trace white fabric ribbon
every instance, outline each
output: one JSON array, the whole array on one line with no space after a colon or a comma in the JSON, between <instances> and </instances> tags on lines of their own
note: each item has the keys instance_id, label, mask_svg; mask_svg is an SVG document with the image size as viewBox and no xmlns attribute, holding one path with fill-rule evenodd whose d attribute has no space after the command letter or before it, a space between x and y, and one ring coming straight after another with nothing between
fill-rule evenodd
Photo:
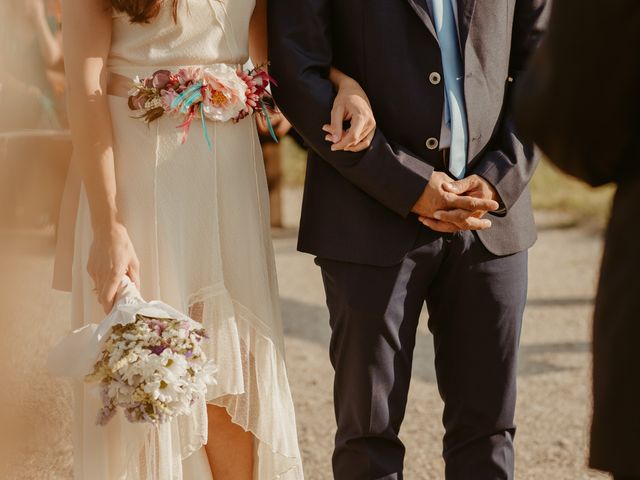
<instances>
[{"instance_id":1,"label":"white fabric ribbon","mask_svg":"<svg viewBox=\"0 0 640 480\"><path fill-rule=\"evenodd\" d=\"M101 323L88 324L74 331L60 341L50 352L48 362L49 372L54 376L74 378L82 378L92 372L95 364L114 325L124 325L134 322L138 314L153 318L169 318L196 323L186 315L159 301L146 302L132 281L125 275L119 286L114 307Z\"/></svg>"}]
</instances>

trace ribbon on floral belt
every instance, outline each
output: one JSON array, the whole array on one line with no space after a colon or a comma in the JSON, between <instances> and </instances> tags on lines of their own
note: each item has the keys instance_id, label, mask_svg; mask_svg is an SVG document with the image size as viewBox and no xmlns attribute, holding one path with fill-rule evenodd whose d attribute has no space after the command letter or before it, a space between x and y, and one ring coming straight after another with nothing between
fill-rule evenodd
<instances>
[{"instance_id":1,"label":"ribbon on floral belt","mask_svg":"<svg viewBox=\"0 0 640 480\"><path fill-rule=\"evenodd\" d=\"M56 376L76 378L97 386L102 400L102 408L97 413L97 422L104 426L121 408L129 421L158 424L166 422L179 415L188 415L197 398L204 399L208 385L215 384L216 367L206 356L200 345L206 334L201 324L193 320L186 315L159 301L146 302L130 279L124 276L119 287L116 304L100 324L88 324L65 337L50 353L48 365L50 373Z\"/></svg>"},{"instance_id":2,"label":"ribbon on floral belt","mask_svg":"<svg viewBox=\"0 0 640 480\"><path fill-rule=\"evenodd\" d=\"M212 146L205 123L207 119L219 122L237 122L248 116L255 114L263 115L273 140L279 142L268 113L275 110L275 103L269 92L269 86L276 83L262 66L247 71L243 71L225 64L217 64L209 67L189 67L181 69L175 73L168 70L159 70L150 76L143 79L136 77L133 87L129 92L128 108L142 113L137 117L148 123L152 122L167 114L181 117L182 121L177 127L183 130L182 144L186 141L191 124L199 116L202 122L206 143L211 150Z\"/></svg>"}]
</instances>

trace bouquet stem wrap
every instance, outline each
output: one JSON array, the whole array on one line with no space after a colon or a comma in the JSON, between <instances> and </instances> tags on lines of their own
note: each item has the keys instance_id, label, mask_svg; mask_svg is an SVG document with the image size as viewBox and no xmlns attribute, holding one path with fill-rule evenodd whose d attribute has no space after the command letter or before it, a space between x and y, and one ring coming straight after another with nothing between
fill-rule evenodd
<instances>
[{"instance_id":1,"label":"bouquet stem wrap","mask_svg":"<svg viewBox=\"0 0 640 480\"><path fill-rule=\"evenodd\" d=\"M159 301L146 302L128 277L124 277L120 285L115 306L100 324L89 324L71 333L51 352L49 362L50 371L55 375L84 379L99 386L103 408L97 412L99 425L106 425L120 408L130 422L164 423L179 415L190 415L192 405L206 396L207 385L214 384L215 366L208 360L200 347L200 342L207 337L201 325L182 313Z\"/></svg>"}]
</instances>

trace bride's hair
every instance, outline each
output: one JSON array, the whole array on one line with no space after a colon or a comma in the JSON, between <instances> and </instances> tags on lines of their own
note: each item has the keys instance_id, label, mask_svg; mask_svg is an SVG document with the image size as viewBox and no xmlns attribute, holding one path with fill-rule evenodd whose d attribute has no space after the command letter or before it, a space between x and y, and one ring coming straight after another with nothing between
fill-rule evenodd
<instances>
[{"instance_id":1,"label":"bride's hair","mask_svg":"<svg viewBox=\"0 0 640 480\"><path fill-rule=\"evenodd\" d=\"M172 4L172 13L175 21L177 14L178 0L109 0L109 2L116 11L128 14L132 23L147 23L157 16L163 4L170 1Z\"/></svg>"}]
</instances>

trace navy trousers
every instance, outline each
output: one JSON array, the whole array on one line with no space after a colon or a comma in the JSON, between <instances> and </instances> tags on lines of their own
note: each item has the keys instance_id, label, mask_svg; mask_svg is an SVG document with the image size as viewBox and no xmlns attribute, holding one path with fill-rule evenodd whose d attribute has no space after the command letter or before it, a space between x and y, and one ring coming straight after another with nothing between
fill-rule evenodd
<instances>
[{"instance_id":1,"label":"navy trousers","mask_svg":"<svg viewBox=\"0 0 640 480\"><path fill-rule=\"evenodd\" d=\"M330 358L335 371L334 395L337 430L333 463L334 479L339 480L401 480L405 449L398 436L405 413L419 315L425 302L429 313L429 328L434 337L435 365L439 391L445 404L443 420L446 432L443 440L446 480L513 480L517 354L527 287L527 251L500 258L491 254L472 232L441 234L424 228L412 250L402 263L387 268L317 258L316 262L322 270L332 331Z\"/></svg>"}]
</instances>

